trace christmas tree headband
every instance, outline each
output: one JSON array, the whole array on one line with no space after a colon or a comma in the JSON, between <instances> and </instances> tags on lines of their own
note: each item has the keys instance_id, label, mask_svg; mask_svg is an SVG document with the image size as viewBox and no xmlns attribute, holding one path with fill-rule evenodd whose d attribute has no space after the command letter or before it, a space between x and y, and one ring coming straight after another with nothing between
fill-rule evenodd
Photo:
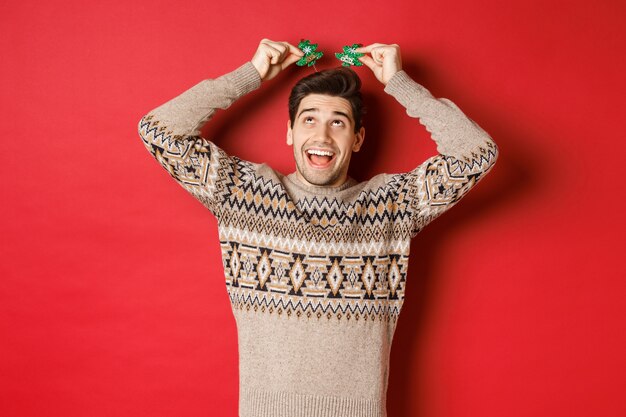
<instances>
[{"instance_id":1,"label":"christmas tree headband","mask_svg":"<svg viewBox=\"0 0 626 417\"><path fill-rule=\"evenodd\" d=\"M298 45L298 48L305 54L295 63L299 66L313 66L316 71L315 63L324 55L322 51L317 51L318 44L313 44L308 40L302 39ZM344 46L343 51L339 53L335 53L336 58L342 62L342 66L348 67L351 66L360 66L364 65L357 59L365 54L356 52L356 49L362 46L361 44L354 43L356 44Z\"/></svg>"}]
</instances>

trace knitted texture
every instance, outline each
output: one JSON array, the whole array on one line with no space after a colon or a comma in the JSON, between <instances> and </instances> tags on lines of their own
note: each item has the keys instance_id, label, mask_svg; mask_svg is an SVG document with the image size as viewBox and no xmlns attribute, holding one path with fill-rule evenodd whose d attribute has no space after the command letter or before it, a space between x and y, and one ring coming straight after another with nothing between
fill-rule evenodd
<instances>
[{"instance_id":1,"label":"knitted texture","mask_svg":"<svg viewBox=\"0 0 626 417\"><path fill-rule=\"evenodd\" d=\"M426 160L408 174L380 174L362 184L351 180L336 188L305 185L293 174L284 176L264 164L256 164L228 155L213 143L199 136L199 130L218 109L226 109L237 99L260 86L259 74L249 62L235 71L213 80L206 80L149 113L139 123L139 133L149 151L172 177L217 217L226 286L238 328L239 348L240 395L239 412L241 417L328 417L333 416L386 417L385 404L391 343L404 298L411 238L431 221L458 202L494 165L498 151L491 138L448 99L437 99L402 71L394 75L384 89L405 107L409 116L418 118L435 140L439 154Z\"/></svg>"}]
</instances>

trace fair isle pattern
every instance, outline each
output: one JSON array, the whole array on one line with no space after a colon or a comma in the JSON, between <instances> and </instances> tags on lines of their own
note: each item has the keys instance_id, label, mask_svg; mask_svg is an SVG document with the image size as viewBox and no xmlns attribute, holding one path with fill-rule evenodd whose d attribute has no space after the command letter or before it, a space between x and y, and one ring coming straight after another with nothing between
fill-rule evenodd
<instances>
[{"instance_id":1,"label":"fair isle pattern","mask_svg":"<svg viewBox=\"0 0 626 417\"><path fill-rule=\"evenodd\" d=\"M430 159L409 174L399 174L392 177L388 187L368 193L367 204L356 204L344 211L336 200L322 199L302 200L298 211L280 183L252 175L253 168L250 163L227 155L212 143L198 136L184 138L168 131L149 115L143 118L139 125L141 137L149 150L172 177L216 214L223 207L213 201L226 202L232 209L224 213L224 225L297 239L310 238L327 241L345 241L347 232L341 225L353 228L356 217L371 227L363 231L357 231L357 240L379 240L388 238L379 227L384 216L390 215L394 220L394 226L403 230L394 230L393 234L402 239L417 232L406 228L404 216L410 214L409 205L414 208L413 214L420 214L419 203L427 202L427 211L420 213L430 221L461 199L466 192L473 187L495 161L497 153L494 142L488 141L469 157L464 157L464 161L448 156L439 155ZM310 225L321 227L300 229L293 226L293 222L298 220L298 213L309 213ZM270 231L260 219L247 216L251 211L268 218L278 219ZM390 200L387 190L402 187L397 193L400 201ZM423 218L415 220L421 225L425 223Z\"/></svg>"},{"instance_id":2,"label":"fair isle pattern","mask_svg":"<svg viewBox=\"0 0 626 417\"><path fill-rule=\"evenodd\" d=\"M451 151L456 156L441 154L431 157L409 173L377 176L371 182L354 185L349 198L337 198L336 194L317 194L300 190L289 190L283 178L275 173L261 170L261 166L228 155L213 143L199 136L199 132L191 126L181 131L168 113L153 112L141 119L139 129L144 144L171 176L217 217L226 283L233 310L305 319L372 320L396 321L401 310L405 291L410 239L429 223L458 202L490 169L497 157L497 148L488 136L463 116L453 114L457 119L436 122L429 129L435 133L437 124L448 129L458 123L462 132L472 138L471 143L460 141L470 151ZM443 106L442 115L454 112L456 107ZM442 134L441 139L446 148L452 145Z\"/></svg>"},{"instance_id":3,"label":"fair isle pattern","mask_svg":"<svg viewBox=\"0 0 626 417\"><path fill-rule=\"evenodd\" d=\"M380 242L394 239L405 239L411 233L408 226L409 212L406 202L398 203L390 187L383 187L373 190L363 190L351 202L342 202L326 196L303 197L294 203L282 184L270 179L252 176L250 182L238 181L238 185L231 189L226 199L227 211L222 212L221 223L222 227L280 237L284 239L302 240L329 243L336 242L349 242L354 243L375 241Z\"/></svg>"},{"instance_id":4,"label":"fair isle pattern","mask_svg":"<svg viewBox=\"0 0 626 417\"><path fill-rule=\"evenodd\" d=\"M184 138L179 135L175 135L170 131L151 115L147 115L142 118L139 124L140 135L150 151L157 160L170 174L176 180L183 185L202 186L209 184L210 159L209 142L198 136L189 136Z\"/></svg>"},{"instance_id":5,"label":"fair isle pattern","mask_svg":"<svg viewBox=\"0 0 626 417\"><path fill-rule=\"evenodd\" d=\"M227 155L215 145L198 136L180 137L165 129L150 115L140 121L140 130L146 146L173 177L218 217L224 269L228 293L234 310L308 319L313 318L396 321L403 303L408 265L408 241L427 224L452 206L478 182L495 160L496 150L492 142L487 142L466 161L443 155L434 156L409 173L392 175L378 188L365 187L351 201L342 201L322 195L304 197L294 202L281 182L255 174L256 165Z\"/></svg>"},{"instance_id":6,"label":"fair isle pattern","mask_svg":"<svg viewBox=\"0 0 626 417\"><path fill-rule=\"evenodd\" d=\"M217 216L221 208L221 201L216 201L217 197L227 195L233 185L232 180L236 178L235 173L239 174L238 178L242 178L242 172L247 171L249 163L228 155L214 144L199 136L195 135L183 136L174 134L164 126L152 115L145 115L139 123L139 132L144 144L150 152L177 182Z\"/></svg>"},{"instance_id":7,"label":"fair isle pattern","mask_svg":"<svg viewBox=\"0 0 626 417\"><path fill-rule=\"evenodd\" d=\"M395 255L383 256L316 256L285 252L230 242L221 242L222 255L227 287L234 309L282 315L311 318L316 317L355 319L380 319L396 321L403 301L408 263L408 256Z\"/></svg>"},{"instance_id":8,"label":"fair isle pattern","mask_svg":"<svg viewBox=\"0 0 626 417\"><path fill-rule=\"evenodd\" d=\"M493 141L485 141L484 145L478 147L479 151L472 153L472 158L464 157L464 161L447 155L438 155L429 159L409 174L400 175L402 177L408 175L409 178L404 192L415 214L412 236L414 236L430 222L452 207L487 174L497 159L498 151Z\"/></svg>"}]
</instances>

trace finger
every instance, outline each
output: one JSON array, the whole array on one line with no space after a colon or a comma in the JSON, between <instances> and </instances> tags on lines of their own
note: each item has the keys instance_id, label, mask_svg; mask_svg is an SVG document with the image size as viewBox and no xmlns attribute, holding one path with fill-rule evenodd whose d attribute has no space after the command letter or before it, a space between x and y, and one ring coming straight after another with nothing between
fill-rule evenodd
<instances>
[{"instance_id":1,"label":"finger","mask_svg":"<svg viewBox=\"0 0 626 417\"><path fill-rule=\"evenodd\" d=\"M281 69L284 69L296 62L301 58L300 56L293 54L291 54L287 56L287 57L281 64Z\"/></svg>"},{"instance_id":2,"label":"finger","mask_svg":"<svg viewBox=\"0 0 626 417\"><path fill-rule=\"evenodd\" d=\"M382 65L382 64L384 60L384 56L385 52L382 48L378 48L373 50L370 54L372 58L377 64Z\"/></svg>"},{"instance_id":3,"label":"finger","mask_svg":"<svg viewBox=\"0 0 626 417\"><path fill-rule=\"evenodd\" d=\"M276 42L271 46L279 52L282 57L288 50L288 47L282 42Z\"/></svg>"},{"instance_id":4,"label":"finger","mask_svg":"<svg viewBox=\"0 0 626 417\"><path fill-rule=\"evenodd\" d=\"M375 63L373 59L369 56L368 55L364 55L364 56L358 58L360 62L361 62L371 69L373 72L378 66L379 68L379 65Z\"/></svg>"},{"instance_id":5,"label":"finger","mask_svg":"<svg viewBox=\"0 0 626 417\"><path fill-rule=\"evenodd\" d=\"M281 52L277 49L272 46L265 44L264 47L264 53L269 59L271 64L275 64L279 62L281 54Z\"/></svg>"},{"instance_id":6,"label":"finger","mask_svg":"<svg viewBox=\"0 0 626 417\"><path fill-rule=\"evenodd\" d=\"M387 45L379 43L375 43L369 45L357 48L355 51L359 53L370 53L373 49L378 48Z\"/></svg>"},{"instance_id":7,"label":"finger","mask_svg":"<svg viewBox=\"0 0 626 417\"><path fill-rule=\"evenodd\" d=\"M279 55L278 51L277 51L273 49L267 49L266 51L266 55L269 59L270 64L276 64Z\"/></svg>"},{"instance_id":8,"label":"finger","mask_svg":"<svg viewBox=\"0 0 626 417\"><path fill-rule=\"evenodd\" d=\"M300 57L304 56L304 52L295 46L286 42L283 43L288 47L290 53L296 55Z\"/></svg>"},{"instance_id":9,"label":"finger","mask_svg":"<svg viewBox=\"0 0 626 417\"><path fill-rule=\"evenodd\" d=\"M270 41L272 40L267 39L263 39L260 44L260 48L262 48L266 51L271 51L271 56L276 56L276 54L281 55L287 50L287 46L280 42Z\"/></svg>"},{"instance_id":10,"label":"finger","mask_svg":"<svg viewBox=\"0 0 626 417\"><path fill-rule=\"evenodd\" d=\"M273 53L272 58L272 64L282 63L286 58L294 54L298 57L305 55L302 51L287 42L274 42L269 46L277 53Z\"/></svg>"}]
</instances>

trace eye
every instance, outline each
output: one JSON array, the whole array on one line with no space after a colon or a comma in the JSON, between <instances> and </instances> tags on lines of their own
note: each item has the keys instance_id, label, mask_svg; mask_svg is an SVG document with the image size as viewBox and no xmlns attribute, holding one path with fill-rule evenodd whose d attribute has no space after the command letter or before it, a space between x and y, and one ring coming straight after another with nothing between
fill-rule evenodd
<instances>
[{"instance_id":1,"label":"eye","mask_svg":"<svg viewBox=\"0 0 626 417\"><path fill-rule=\"evenodd\" d=\"M304 124L305 123L308 124L313 123L314 120L313 117L308 116L303 119Z\"/></svg>"},{"instance_id":2,"label":"eye","mask_svg":"<svg viewBox=\"0 0 626 417\"><path fill-rule=\"evenodd\" d=\"M331 124L334 126L344 126L344 122L341 120L333 120Z\"/></svg>"}]
</instances>

